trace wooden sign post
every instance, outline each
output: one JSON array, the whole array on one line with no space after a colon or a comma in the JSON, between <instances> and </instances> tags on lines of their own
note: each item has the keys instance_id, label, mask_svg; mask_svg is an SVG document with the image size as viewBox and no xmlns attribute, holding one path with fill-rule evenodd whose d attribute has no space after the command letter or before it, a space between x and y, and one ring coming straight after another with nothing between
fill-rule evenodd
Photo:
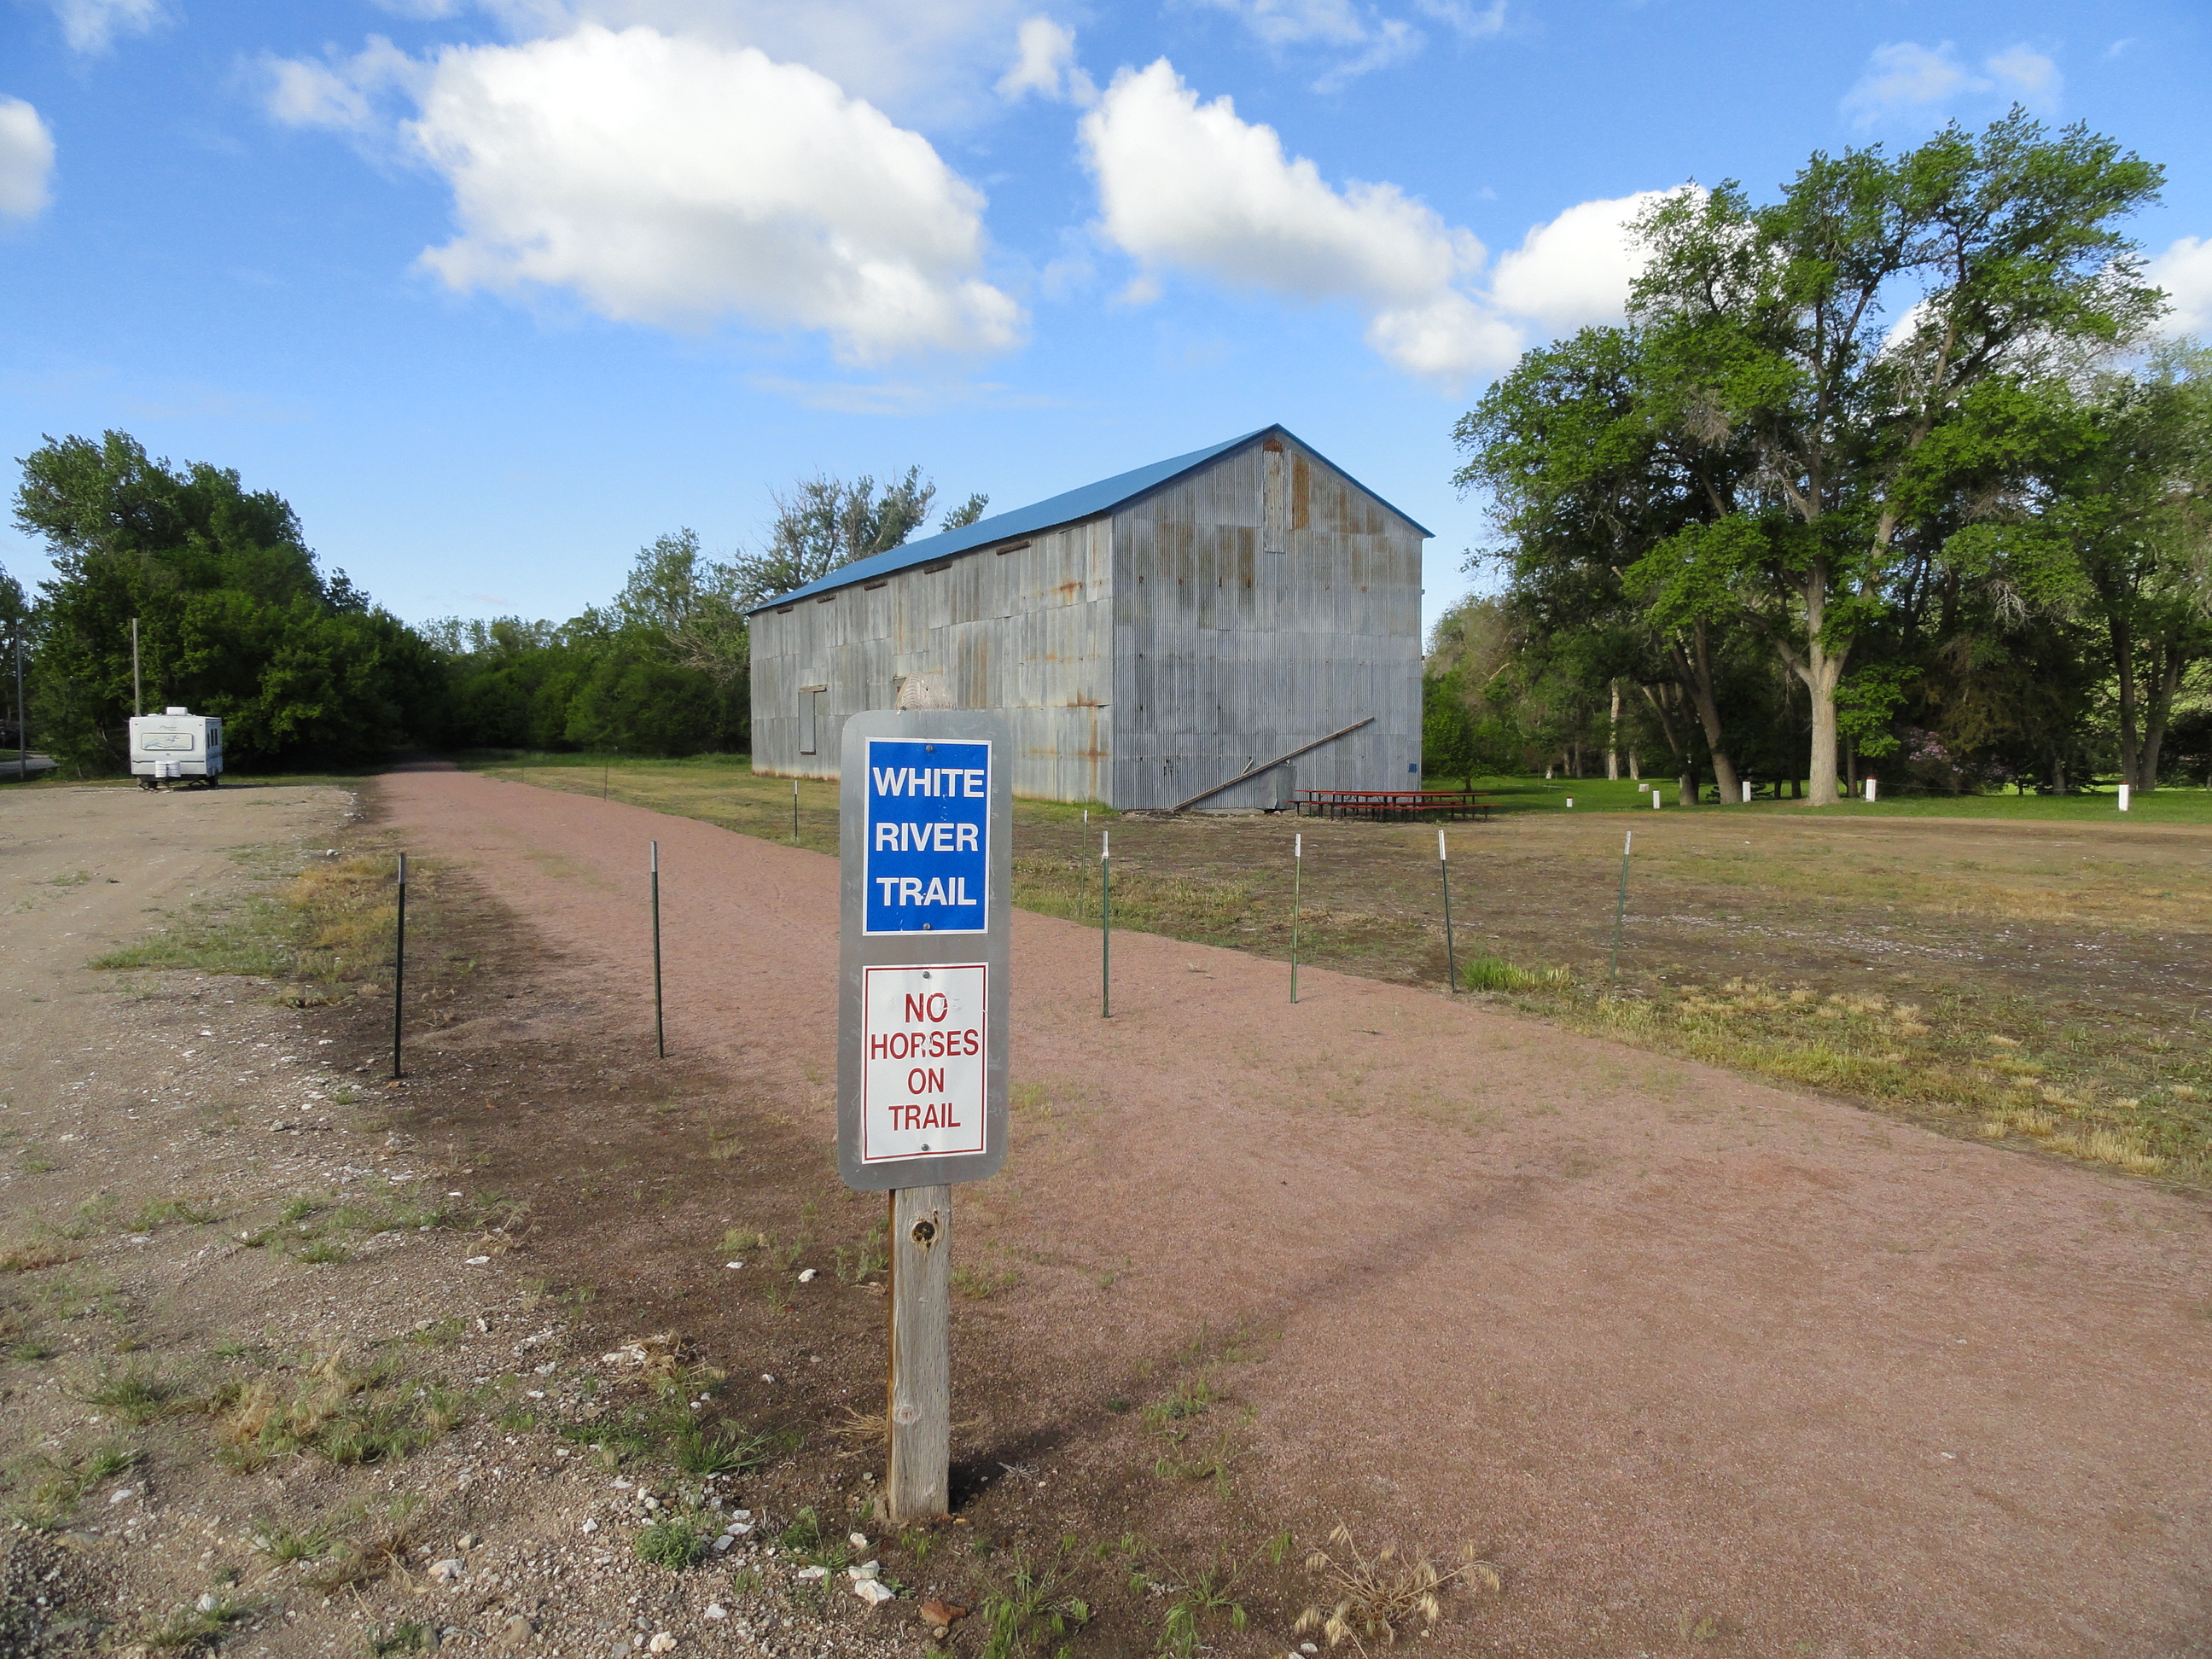
<instances>
[{"instance_id":1,"label":"wooden sign post","mask_svg":"<svg viewBox=\"0 0 2212 1659\"><path fill-rule=\"evenodd\" d=\"M839 1066L839 1170L849 1187L890 1194L889 1462L883 1516L896 1522L945 1514L949 1502L951 1186L994 1175L1005 1159L1011 868L1010 736L997 718L968 711L907 709L856 714L844 726L841 785L842 926Z\"/></svg>"}]
</instances>

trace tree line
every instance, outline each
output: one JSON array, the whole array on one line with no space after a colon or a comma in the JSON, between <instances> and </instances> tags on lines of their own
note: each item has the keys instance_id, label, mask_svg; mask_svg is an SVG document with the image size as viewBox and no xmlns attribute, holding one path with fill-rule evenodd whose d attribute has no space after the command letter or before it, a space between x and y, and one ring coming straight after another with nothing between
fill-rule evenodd
<instances>
[{"instance_id":1,"label":"tree line","mask_svg":"<svg viewBox=\"0 0 2212 1659\"><path fill-rule=\"evenodd\" d=\"M1528 353L1456 425L1460 488L1487 494L1494 538L1468 561L1498 591L1456 608L1432 638L1424 714L1428 768L1444 775L1550 766L1586 772L1604 755L1734 801L1743 781L1806 787L1817 804L1871 768L1908 787L1957 791L2008 784L2064 793L2100 775L2146 788L2212 769L2206 668L2212 660L2212 353L2154 336L2165 306L2122 222L2156 198L2161 170L2079 125L2053 134L2019 109L1977 134L1955 126L1894 157L1877 147L1814 156L1773 202L1756 203L1736 184L1675 192L1635 228L1647 260L1622 326L1592 328Z\"/></svg>"},{"instance_id":2,"label":"tree line","mask_svg":"<svg viewBox=\"0 0 2212 1659\"><path fill-rule=\"evenodd\" d=\"M408 625L374 602L341 571L324 572L291 507L276 492L246 490L235 470L155 459L129 434L50 439L23 461L14 521L46 542L55 573L32 594L0 570L0 630L25 653L25 706L15 707L11 661L5 672L9 747L27 722L32 744L79 776L123 770L133 708L184 707L224 719L227 763L250 770L362 763L403 746L613 750L657 756L749 748L747 609L848 562L899 545L927 522L937 490L915 466L880 487L872 477L805 477L775 498L775 520L761 548L716 560L684 528L642 547L613 599L561 623L514 616ZM942 517L946 529L980 519L988 498L975 494Z\"/></svg>"},{"instance_id":3,"label":"tree line","mask_svg":"<svg viewBox=\"0 0 2212 1659\"><path fill-rule=\"evenodd\" d=\"M2054 133L2018 109L1978 133L1954 125L1894 156L1879 146L1813 157L1771 202L1731 182L1662 198L1634 228L1646 260L1621 326L1589 328L1528 352L1456 422L1457 486L1486 496L1493 535L1469 562L1496 590L1455 608L1431 639L1423 697L1425 769L1435 778L1552 769L1673 776L1683 798L1735 799L1747 781L1829 801L1873 768L1893 787L2074 789L2104 777L2148 790L2212 769L2212 352L2155 335L2165 306L2124 225L2158 195L2161 170L2079 125ZM289 505L209 463L175 467L112 432L47 441L24 462L15 522L47 544L56 573L31 596L0 571L0 623L27 648L28 719L38 745L81 771L119 769L134 696L224 716L228 754L249 768L365 760L401 742L465 748L604 749L666 755L749 747L747 609L906 539L927 524L937 492L916 466L878 483L807 477L781 494L763 543L717 559L685 528L641 548L617 593L565 622L513 617L408 626L317 561ZM981 516L978 495L939 520L949 529Z\"/></svg>"}]
</instances>

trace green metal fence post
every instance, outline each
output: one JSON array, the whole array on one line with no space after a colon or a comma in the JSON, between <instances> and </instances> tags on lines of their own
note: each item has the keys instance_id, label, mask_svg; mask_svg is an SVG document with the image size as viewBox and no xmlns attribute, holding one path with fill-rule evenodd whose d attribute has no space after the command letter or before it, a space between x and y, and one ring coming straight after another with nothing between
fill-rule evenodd
<instances>
[{"instance_id":1,"label":"green metal fence post","mask_svg":"<svg viewBox=\"0 0 2212 1659\"><path fill-rule=\"evenodd\" d=\"M1099 830L1099 1020L1113 1020L1113 830Z\"/></svg>"},{"instance_id":2,"label":"green metal fence post","mask_svg":"<svg viewBox=\"0 0 2212 1659\"><path fill-rule=\"evenodd\" d=\"M1102 830L1102 848L1100 859L1102 902L1102 1018L1110 1018L1110 832Z\"/></svg>"},{"instance_id":3,"label":"green metal fence post","mask_svg":"<svg viewBox=\"0 0 2212 1659\"><path fill-rule=\"evenodd\" d=\"M653 980L657 1053L659 1058L665 1058L660 917L658 842L651 842L650 878Z\"/></svg>"},{"instance_id":4,"label":"green metal fence post","mask_svg":"<svg viewBox=\"0 0 2212 1659\"><path fill-rule=\"evenodd\" d=\"M392 1030L392 1075L396 1079L403 1076L402 1045L407 858L404 851L398 854Z\"/></svg>"}]
</instances>

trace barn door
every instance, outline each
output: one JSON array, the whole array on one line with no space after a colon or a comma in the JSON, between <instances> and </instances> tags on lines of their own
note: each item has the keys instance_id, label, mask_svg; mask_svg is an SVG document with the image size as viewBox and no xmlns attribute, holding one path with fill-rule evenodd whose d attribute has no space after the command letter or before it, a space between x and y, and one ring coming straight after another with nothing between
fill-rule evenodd
<instances>
[{"instance_id":1,"label":"barn door","mask_svg":"<svg viewBox=\"0 0 2212 1659\"><path fill-rule=\"evenodd\" d=\"M828 688L823 686L802 687L799 693L799 752L804 755L813 755L818 753L818 719L819 700Z\"/></svg>"}]
</instances>

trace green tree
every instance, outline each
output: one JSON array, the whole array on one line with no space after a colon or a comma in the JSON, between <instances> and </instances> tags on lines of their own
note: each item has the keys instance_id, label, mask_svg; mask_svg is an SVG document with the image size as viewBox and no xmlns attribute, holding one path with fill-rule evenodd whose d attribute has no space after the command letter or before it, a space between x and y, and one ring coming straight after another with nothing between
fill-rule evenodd
<instances>
[{"instance_id":1,"label":"green tree","mask_svg":"<svg viewBox=\"0 0 2212 1659\"><path fill-rule=\"evenodd\" d=\"M1813 801L1836 800L1839 690L1858 644L1882 622L1915 532L1957 499L1960 476L2036 460L2019 453L2022 389L2075 368L2082 356L2136 336L2158 313L2160 300L2116 222L2154 198L2161 170L2076 125L2055 137L2017 108L1977 137L1954 125L1893 160L1877 148L1814 156L1774 204L1755 206L1735 184L1669 198L1642 222L1650 261L1634 291L1631 314L1648 337L1658 380L1683 432L1748 447L1756 462L1713 522L1689 526L1654 550L1644 582L1727 593L1807 687L1811 704Z\"/></svg>"},{"instance_id":2,"label":"green tree","mask_svg":"<svg viewBox=\"0 0 2212 1659\"><path fill-rule=\"evenodd\" d=\"M949 531L964 527L981 520L988 505L989 496L981 491L973 494L958 507L947 512L940 522L940 531Z\"/></svg>"},{"instance_id":3,"label":"green tree","mask_svg":"<svg viewBox=\"0 0 2212 1659\"><path fill-rule=\"evenodd\" d=\"M109 769L121 763L133 694L131 623L138 620L147 705L179 704L224 718L227 756L243 763L361 758L388 749L395 740L434 732L441 684L428 644L369 602L341 573L324 577L289 504L272 491L246 491L236 472L199 462L179 470L149 457L134 438L112 430L100 439L51 439L25 459L14 511L17 526L46 539L57 574L40 586L33 719L47 749L81 766Z\"/></svg>"},{"instance_id":4,"label":"green tree","mask_svg":"<svg viewBox=\"0 0 2212 1659\"><path fill-rule=\"evenodd\" d=\"M725 694L744 681L749 662L749 633L740 598L741 577L734 564L704 559L696 533L685 527L641 549L613 609L622 625L653 636L670 661L703 675Z\"/></svg>"},{"instance_id":5,"label":"green tree","mask_svg":"<svg viewBox=\"0 0 2212 1659\"><path fill-rule=\"evenodd\" d=\"M1649 556L1673 538L1720 517L1750 463L1747 446L1720 434L1671 401L1674 387L1655 385L1644 337L1632 330L1595 328L1528 354L1455 426L1454 441L1468 458L1453 479L1461 490L1485 489L1504 545L1472 561L1503 565L1516 605L1528 617L1534 635L1560 642L1552 652L1556 673L1577 665L1597 687L1631 680L1643 690L1693 799L1694 746L1674 706L1693 712L1724 801L1741 799L1717 695L1718 634L1735 623L1739 608L1709 563L1693 559L1658 562Z\"/></svg>"},{"instance_id":6,"label":"green tree","mask_svg":"<svg viewBox=\"0 0 2212 1659\"><path fill-rule=\"evenodd\" d=\"M2103 633L2112 677L2122 776L2141 791L2157 787L2164 739L2185 680L2212 650L2212 351L2178 346L2160 353L2138 373L2110 372L2100 377L2085 400L2092 436L2069 463L2054 471L2052 497L2040 516L2064 555L2063 581L2081 592Z\"/></svg>"},{"instance_id":7,"label":"green tree","mask_svg":"<svg viewBox=\"0 0 2212 1659\"><path fill-rule=\"evenodd\" d=\"M842 566L900 546L926 520L937 487L923 478L920 466L911 466L878 495L876 479L866 474L851 483L824 473L798 480L788 491L774 495L777 512L766 548L759 553L741 555L734 561L740 598L747 608L809 584Z\"/></svg>"},{"instance_id":8,"label":"green tree","mask_svg":"<svg viewBox=\"0 0 2212 1659\"><path fill-rule=\"evenodd\" d=\"M1480 750L1474 720L1465 696L1457 672L1423 677L1422 764L1425 776L1461 779L1463 787L1471 788L1480 763Z\"/></svg>"}]
</instances>

